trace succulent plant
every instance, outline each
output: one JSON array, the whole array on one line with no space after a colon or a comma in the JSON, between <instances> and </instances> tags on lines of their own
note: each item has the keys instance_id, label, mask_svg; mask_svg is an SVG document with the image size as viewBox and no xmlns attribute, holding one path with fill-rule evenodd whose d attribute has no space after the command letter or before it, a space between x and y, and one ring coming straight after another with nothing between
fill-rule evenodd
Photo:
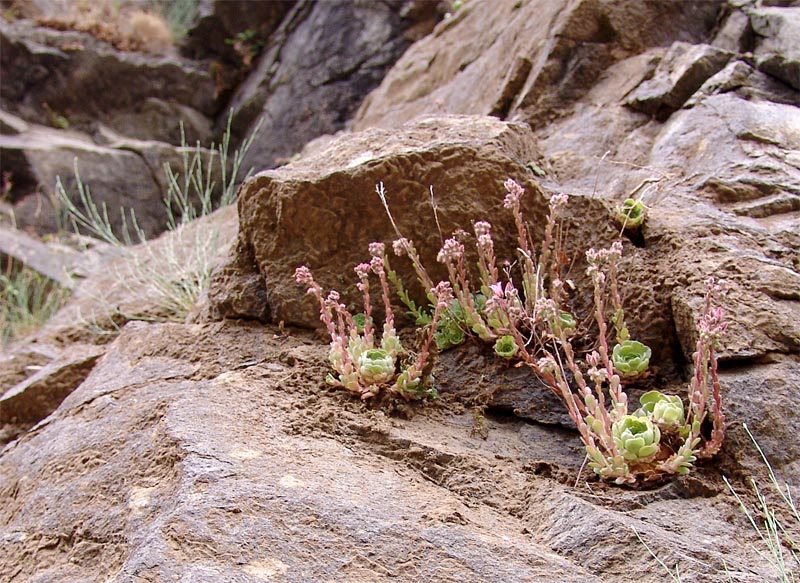
<instances>
[{"instance_id":1,"label":"succulent plant","mask_svg":"<svg viewBox=\"0 0 800 583\"><path fill-rule=\"evenodd\" d=\"M368 385L385 383L392 379L395 374L395 360L388 352L382 349L370 349L363 352L360 356L358 360L359 373L364 383Z\"/></svg>"},{"instance_id":2,"label":"succulent plant","mask_svg":"<svg viewBox=\"0 0 800 583\"><path fill-rule=\"evenodd\" d=\"M466 336L458 322L452 319L443 319L438 323L434 336L437 347L440 351L448 349L461 344L465 341Z\"/></svg>"},{"instance_id":3,"label":"succulent plant","mask_svg":"<svg viewBox=\"0 0 800 583\"><path fill-rule=\"evenodd\" d=\"M367 321L365 313L358 313L353 315L353 320L356 330L359 334L363 334ZM371 323L373 318L370 318Z\"/></svg>"},{"instance_id":4,"label":"succulent plant","mask_svg":"<svg viewBox=\"0 0 800 583\"><path fill-rule=\"evenodd\" d=\"M381 349L385 351L390 357L394 358L403 353L403 348L399 338L394 332L393 330L388 330L384 329L384 333L381 339Z\"/></svg>"},{"instance_id":5,"label":"succulent plant","mask_svg":"<svg viewBox=\"0 0 800 583\"><path fill-rule=\"evenodd\" d=\"M643 223L647 209L646 205L639 200L628 198L622 204L616 211L618 220L627 228L637 228Z\"/></svg>"},{"instance_id":6,"label":"succulent plant","mask_svg":"<svg viewBox=\"0 0 800 583\"><path fill-rule=\"evenodd\" d=\"M577 327L577 323L573 315L567 312L559 311L558 319L562 330L568 336L572 335L575 331Z\"/></svg>"},{"instance_id":7,"label":"succulent plant","mask_svg":"<svg viewBox=\"0 0 800 583\"><path fill-rule=\"evenodd\" d=\"M646 371L648 367L651 354L651 349L642 343L634 340L626 340L615 345L612 351L612 359L614 367L617 373L624 377L635 377Z\"/></svg>"},{"instance_id":8,"label":"succulent plant","mask_svg":"<svg viewBox=\"0 0 800 583\"><path fill-rule=\"evenodd\" d=\"M640 398L642 409L653 422L664 427L673 426L680 426L684 424L685 420L683 403L680 397L673 395L665 395L657 391L654 390L644 393Z\"/></svg>"},{"instance_id":9,"label":"succulent plant","mask_svg":"<svg viewBox=\"0 0 800 583\"><path fill-rule=\"evenodd\" d=\"M632 415L626 415L612 424L612 436L616 445L620 450L625 460L633 462L638 461L645 461L654 456L658 451L661 434L659 428L649 418Z\"/></svg>"},{"instance_id":10,"label":"succulent plant","mask_svg":"<svg viewBox=\"0 0 800 583\"><path fill-rule=\"evenodd\" d=\"M504 335L495 341L494 349L496 354L501 357L509 359L514 357L517 353L518 349L515 341L513 337L509 335Z\"/></svg>"}]
</instances>

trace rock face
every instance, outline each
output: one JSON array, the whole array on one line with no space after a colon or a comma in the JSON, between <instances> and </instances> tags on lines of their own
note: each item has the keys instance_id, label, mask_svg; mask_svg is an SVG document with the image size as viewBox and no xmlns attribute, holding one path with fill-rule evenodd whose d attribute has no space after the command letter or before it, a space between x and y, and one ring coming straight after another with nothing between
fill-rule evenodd
<instances>
[{"instance_id":1,"label":"rock face","mask_svg":"<svg viewBox=\"0 0 800 583\"><path fill-rule=\"evenodd\" d=\"M529 189L524 201L536 236L540 236L547 211L547 201L526 164L539 156L528 127L484 117L452 116L422 119L396 132L377 130L343 136L315 154L289 166L255 175L240 192L239 200L240 228L236 254L229 264L220 269L211 287L212 311L228 317L263 317L262 306L248 304L241 312L230 308L243 287L250 285L255 274L263 280L263 292L272 321L309 327L319 326L318 307L292 277L297 266L308 265L323 288L335 288L345 293L354 280L353 267L369 258L368 245L375 240L389 245L398 237L375 189L384 182L388 204L402 235L413 240L427 269L436 278L446 273L436 260L443 239L457 229L471 231L474 221L490 220L495 243L507 254L502 257L511 259L516 245L516 228L510 213L502 209L503 181L512 176ZM574 221L575 237L585 246L609 244L616 234L607 223L608 210L602 203L576 200L576 215L593 217L607 228L586 229L584 221ZM409 262L399 258L392 266L412 290L416 278ZM416 295L425 297L421 287ZM347 295L344 301L357 300Z\"/></svg>"},{"instance_id":2,"label":"rock face","mask_svg":"<svg viewBox=\"0 0 800 583\"><path fill-rule=\"evenodd\" d=\"M361 581L384 576L399 581L496 582L550 580L562 583L663 581L663 574L636 540L631 527L670 565L679 560L683 572L712 583L727 581L723 565L751 583L769 578L752 551L736 540L752 540L743 517L730 522L719 502L684 498L686 492L674 487L655 492L600 491L616 509L597 504L598 494L570 487L581 460L572 436L515 420L485 420L488 440L470 434L471 416L441 407L430 408L407 421L389 418L342 395L319 393L325 348L300 335L287 338L258 326L227 324L210 326L130 324L83 383L47 420L4 450L0 463L0 521L4 543L0 569L9 581L133 581L138 578L234 581ZM687 557L687 540L705 540L701 563Z\"/></svg>"},{"instance_id":3,"label":"rock face","mask_svg":"<svg viewBox=\"0 0 800 583\"><path fill-rule=\"evenodd\" d=\"M800 7L766 7L755 9L751 12L750 22L757 39L755 54L757 65L764 72L773 75L788 84L796 90L800 90L800 32Z\"/></svg>"},{"instance_id":4,"label":"rock face","mask_svg":"<svg viewBox=\"0 0 800 583\"><path fill-rule=\"evenodd\" d=\"M299 0L269 40L255 69L233 97L231 107L238 112L235 124L235 136L243 137L258 123L263 124L260 134L244 164L257 164L259 169L284 163L312 138L340 130L356 111L365 94L378 84L387 70L410 44L412 36L432 27L437 18L436 3L413 0L391 0L387 2L317 2Z\"/></svg>"},{"instance_id":5,"label":"rock face","mask_svg":"<svg viewBox=\"0 0 800 583\"><path fill-rule=\"evenodd\" d=\"M692 45L677 41L669 49L657 67L651 80L645 81L639 85L627 102L630 107L663 120L676 110L681 108L688 98L696 92L705 81L724 67L732 55L708 45Z\"/></svg>"},{"instance_id":6,"label":"rock face","mask_svg":"<svg viewBox=\"0 0 800 583\"><path fill-rule=\"evenodd\" d=\"M288 0L277 2L252 2L248 3L226 0L201 0L197 5L197 11L181 49L182 53L194 59L203 59L211 57L217 57L222 59L235 60L237 56L233 44L239 34L253 34L254 40L266 38L279 26L283 18L292 8L295 0Z\"/></svg>"},{"instance_id":7,"label":"rock face","mask_svg":"<svg viewBox=\"0 0 800 583\"><path fill-rule=\"evenodd\" d=\"M108 266L83 281L73 302L0 367L3 393L14 399L48 397L48 404L16 427L5 414L4 440L17 437L0 452L0 579L13 581L369 581L518 582L539 580L654 583L666 580L663 565L680 570L682 581L704 583L780 581L778 573L765 562L761 543L722 479L726 475L751 506L750 476L766 489L765 467L742 426L747 423L783 483L800 482L800 418L795 414L800 385L800 96L793 80L795 8L784 3L496 0L466 3L428 37L413 45L362 106L353 132L314 142L295 163L253 176L240 190L238 237L231 216L221 218L221 241L236 243L190 323L131 323L107 346L76 325L77 316L98 306L97 289L127 313L158 313L151 287L111 286ZM719 345L721 389L728 427L721 453L689 474L655 489L634 492L598 482L583 468L584 450L565 413L528 370L491 362L477 342L442 354L434 370L442 396L431 404L401 407L402 419L325 386L327 347L317 333L290 325L317 326L317 309L291 278L297 265L307 264L326 288L351 289L353 265L366 259L368 243L397 237L374 189L382 181L397 228L414 241L436 278L441 237L483 218L491 220L500 258L514 255L514 225L502 207L503 181L510 175L526 187L524 214L537 241L551 193L571 194L563 217L579 316L588 310L583 251L623 239L622 290L632 334L652 347L656 374L630 396L653 387L675 394L688 382L706 278L723 278L727 293L720 298L729 326ZM643 200L649 211L640 233L623 233L610 216L628 196ZM58 373L75 342L91 342L100 357ZM23 132L17 120L2 118L3 133ZM400 258L393 264L408 283L415 278ZM654 551L662 565L645 550L635 533Z\"/></svg>"},{"instance_id":8,"label":"rock face","mask_svg":"<svg viewBox=\"0 0 800 583\"><path fill-rule=\"evenodd\" d=\"M467 2L452 18L440 25L433 34L419 42L401 58L376 91L367 98L356 116L354 128L397 127L421 114L442 113L495 115L505 119L526 121L535 128L541 127L554 116L563 114L595 84L601 72L623 59L641 54L648 48L669 46L673 41L702 42L709 37L724 1L673 0L665 2L641 2L634 0L606 3L595 0L566 1L529 0L521 2ZM637 71L642 77L648 74L647 68Z\"/></svg>"},{"instance_id":9,"label":"rock face","mask_svg":"<svg viewBox=\"0 0 800 583\"><path fill-rule=\"evenodd\" d=\"M32 229L40 233L52 233L72 226L59 223L64 218L54 189L59 178L67 194L79 205L76 171L76 164L82 182L87 185L98 208L106 204L111 224L118 237L122 238L123 222L120 210L134 211L139 226L148 238L165 231L167 223L164 199L167 189L166 162L179 176L183 171L183 150L162 142L125 139L106 131L106 145L99 145L82 132L58 130L26 122L4 112L3 117L16 128L12 134L0 135L0 151L3 157L3 170L10 173L11 186L8 192L12 205L9 211L18 227ZM201 156L208 161L210 152L200 149ZM134 241L139 240L131 229Z\"/></svg>"},{"instance_id":10,"label":"rock face","mask_svg":"<svg viewBox=\"0 0 800 583\"><path fill-rule=\"evenodd\" d=\"M174 56L161 57L116 50L88 34L37 27L25 20L9 23L0 18L0 42L4 79L1 104L3 108L27 120L40 123L44 120L57 118L77 128L86 128L99 121L121 133L132 132L129 137L160 140L180 144L179 121L185 118L191 144L198 139L206 141L209 135L201 135L203 122L191 123L198 119L214 115L221 105L214 100L214 82L210 74L194 64Z\"/></svg>"}]
</instances>

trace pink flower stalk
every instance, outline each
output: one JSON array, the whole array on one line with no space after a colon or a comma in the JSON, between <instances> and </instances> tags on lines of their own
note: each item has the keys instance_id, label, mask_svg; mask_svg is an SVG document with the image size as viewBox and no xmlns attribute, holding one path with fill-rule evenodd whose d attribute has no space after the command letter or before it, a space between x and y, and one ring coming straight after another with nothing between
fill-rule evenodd
<instances>
[{"instance_id":1,"label":"pink flower stalk","mask_svg":"<svg viewBox=\"0 0 800 583\"><path fill-rule=\"evenodd\" d=\"M499 281L499 273L496 264L493 241L490 232L491 226L488 222L482 221L474 223L474 230L477 238L478 264L481 282L485 288L489 288L494 283Z\"/></svg>"},{"instance_id":2,"label":"pink flower stalk","mask_svg":"<svg viewBox=\"0 0 800 583\"><path fill-rule=\"evenodd\" d=\"M369 273L371 268L371 264L361 263L354 268L359 281L356 286L362 293L363 299L365 320L364 329L364 338L368 346L374 346L374 335L372 321L372 311L369 284Z\"/></svg>"},{"instance_id":3,"label":"pink flower stalk","mask_svg":"<svg viewBox=\"0 0 800 583\"><path fill-rule=\"evenodd\" d=\"M443 246L437 256L437 260L441 263L454 263L463 257L465 249L463 244L462 244L454 238L450 238L445 241Z\"/></svg>"},{"instance_id":4,"label":"pink flower stalk","mask_svg":"<svg viewBox=\"0 0 800 583\"><path fill-rule=\"evenodd\" d=\"M412 263L418 278L420 282L425 289L431 289L435 286L423 266L413 243L404 237L401 237L393 242L393 250L397 256L407 255Z\"/></svg>"},{"instance_id":5,"label":"pink flower stalk","mask_svg":"<svg viewBox=\"0 0 800 583\"><path fill-rule=\"evenodd\" d=\"M388 330L394 330L394 325L393 314L390 297L390 291L383 257L375 254L370 262L370 266L373 272L378 276L380 281L385 313L385 317L384 334Z\"/></svg>"},{"instance_id":6,"label":"pink flower stalk","mask_svg":"<svg viewBox=\"0 0 800 583\"><path fill-rule=\"evenodd\" d=\"M531 260L532 256L528 240L529 239L522 215L520 202L525 191L517 182L510 178L503 183L507 191L503 204L505 208L510 209L514 217L518 233L520 249L525 257Z\"/></svg>"},{"instance_id":7,"label":"pink flower stalk","mask_svg":"<svg viewBox=\"0 0 800 583\"><path fill-rule=\"evenodd\" d=\"M553 283L560 279L559 268L558 262L553 260L553 253L551 249L553 245L557 219L558 209L566 205L568 201L568 194L561 194L551 195L548 215L545 227L545 232L538 264L540 269L548 272L551 284L550 294L553 300L559 305L563 303L564 299L564 294L552 287Z\"/></svg>"},{"instance_id":8,"label":"pink flower stalk","mask_svg":"<svg viewBox=\"0 0 800 583\"><path fill-rule=\"evenodd\" d=\"M428 326L428 331L422 344L417 358L413 365L413 369L417 376L421 374L429 357L434 335L441 313L449 307L454 298L452 288L449 282L443 281L430 289L430 293L434 300L434 310L432 316L431 322Z\"/></svg>"},{"instance_id":9,"label":"pink flower stalk","mask_svg":"<svg viewBox=\"0 0 800 583\"><path fill-rule=\"evenodd\" d=\"M710 400L712 423L711 439L705 443L703 448L697 453L698 457L708 458L716 454L721 447L724 436L725 415L722 408L716 351L716 345L720 336L727 326L722 308L712 306L713 297L723 289L712 277L707 280L707 289L704 300L704 310L697 327L699 337L693 358L695 371L690 388L690 411L694 416L692 426L698 428L707 414L706 407Z\"/></svg>"},{"instance_id":10,"label":"pink flower stalk","mask_svg":"<svg viewBox=\"0 0 800 583\"><path fill-rule=\"evenodd\" d=\"M371 242L368 247L370 254L374 257L384 257L385 253L385 244L381 242Z\"/></svg>"},{"instance_id":11,"label":"pink flower stalk","mask_svg":"<svg viewBox=\"0 0 800 583\"><path fill-rule=\"evenodd\" d=\"M506 209L513 209L519 205L521 199L525 192L523 187L514 180L509 178L503 183L507 191L503 204Z\"/></svg>"},{"instance_id":12,"label":"pink flower stalk","mask_svg":"<svg viewBox=\"0 0 800 583\"><path fill-rule=\"evenodd\" d=\"M320 318L325 325L332 339L334 339L337 335L336 329L332 319L331 312L322 296L322 289L314 280L310 270L307 266L299 266L295 272L295 279L298 284L307 286L307 294L314 295L320 304Z\"/></svg>"}]
</instances>

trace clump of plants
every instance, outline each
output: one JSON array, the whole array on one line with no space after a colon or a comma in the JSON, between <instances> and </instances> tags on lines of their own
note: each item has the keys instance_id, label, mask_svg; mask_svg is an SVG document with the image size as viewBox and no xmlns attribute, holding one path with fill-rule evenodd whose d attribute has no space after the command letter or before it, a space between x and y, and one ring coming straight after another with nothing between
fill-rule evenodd
<instances>
[{"instance_id":1,"label":"clump of plants","mask_svg":"<svg viewBox=\"0 0 800 583\"><path fill-rule=\"evenodd\" d=\"M364 313L352 314L340 301L340 294L334 290L325 295L306 266L297 267L295 278L298 283L307 286L307 292L316 298L320 306L320 317L331 337L329 360L334 373L328 375L327 382L334 386L341 386L365 399L384 394L401 397L407 400L436 397L430 373L433 339L440 315L452 301L452 291L448 282L442 282L428 290L435 304L418 351L412 352L403 346L395 328L389 289L389 278L397 279L387 264L384 244L375 242L369 247L373 257L370 262L357 265L355 271L359 281L357 285L363 296ZM375 328L370 295L370 276L378 278L385 317L381 332Z\"/></svg>"},{"instance_id":2,"label":"clump of plants","mask_svg":"<svg viewBox=\"0 0 800 583\"><path fill-rule=\"evenodd\" d=\"M587 272L593 288L593 323L585 322L584 328L597 329L593 347L586 354L578 355L572 341L580 323L570 309L570 293L575 284L562 275L563 232L558 214L569 203L567 194L551 196L542 243L535 248L520 209L524 188L509 178L503 206L511 212L517 229L518 272L500 271L488 221L474 223L478 276L474 282L469 275L462 232L446 239L436 259L446 267L449 280L434 285L412 242L399 234L392 247L396 255L408 257L428 297L429 307L417 306L388 264L383 246L373 245L373 271L382 282L386 314L392 313L386 282L394 283L399 298L417 322L426 329L421 355L428 360L432 339L441 351L472 337L493 346L497 356L526 366L561 398L583 441L590 467L601 479L634 486L689 472L697 460L713 456L720 449L724 435L724 421L715 352L718 339L725 328L722 310L713 305L720 286L710 278L702 316L697 325L698 338L694 359L694 374L684 397L650 391L641 396L639 407L631 407L623 385L632 381L640 384L648 379L652 349L632 338L626 323L618 272L624 246L618 241L606 249L586 250ZM297 276L320 301L322 319L332 336L331 361L339 377L333 380L367 397L376 394L358 367L363 351L378 348L392 356L385 346L376 346L373 332L359 332L336 296L325 299L303 267ZM400 375L396 370L375 386L392 388ZM366 266L357 267L362 293L366 288ZM391 319L383 337L396 338ZM388 211L382 184L377 191Z\"/></svg>"}]
</instances>

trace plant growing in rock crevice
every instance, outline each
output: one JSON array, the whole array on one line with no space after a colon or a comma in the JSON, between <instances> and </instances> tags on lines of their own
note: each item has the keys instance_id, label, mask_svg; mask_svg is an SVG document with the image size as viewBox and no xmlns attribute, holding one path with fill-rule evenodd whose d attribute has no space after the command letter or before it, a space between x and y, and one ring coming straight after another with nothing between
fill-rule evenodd
<instances>
[{"instance_id":1,"label":"plant growing in rock crevice","mask_svg":"<svg viewBox=\"0 0 800 583\"><path fill-rule=\"evenodd\" d=\"M651 391L643 396L642 406L631 414L622 381L646 379L651 353L649 347L630 338L619 289L617 265L622 255L622 242L615 242L610 248L586 251L594 302L593 318L597 331L596 346L580 362L571 342L578 323L568 307L568 291L574 284L563 277L558 259L561 255L558 215L569 199L564 194L552 196L541 245L537 255L521 211L522 186L508 179L504 206L512 212L517 232L519 284L508 273L502 282L495 255L490 223L481 220L474 225L478 263L478 284L474 290L466 265L464 244L455 236L444 241L437 258L446 267L454 298L444 304L428 293L436 318L431 329L445 330L454 325L465 334L494 345L498 356L517 359L526 365L563 400L585 446L590 466L602 479L632 485L659 480L670 475L687 473L697 459L712 456L719 450L725 432L716 362L715 345L725 326L721 309L713 307L713 298L720 288L710 279L694 359L694 375L688 389L686 406L680 397ZM397 255L409 257L419 280L427 291L435 288L412 242L402 236L390 216L399 237L392 246ZM419 323L432 323L429 313L409 300L409 296L394 272L390 272L401 298ZM382 184L378 186L378 193L389 212ZM712 428L709 437L701 429L707 420ZM616 340L611 347L608 336Z\"/></svg>"},{"instance_id":2,"label":"plant growing in rock crevice","mask_svg":"<svg viewBox=\"0 0 800 583\"><path fill-rule=\"evenodd\" d=\"M304 266L296 268L295 278L298 283L307 287L307 293L315 297L320 307L320 319L325 325L331 338L329 360L335 374L328 374L327 382L334 386L341 386L365 399L384 394L410 399L432 398L437 395L429 372L435 331L441 313L453 300L452 290L446 281L430 288L430 296L435 302L425 336L417 353L413 355L403 347L394 325L387 270L384 260L384 244L374 242L370 247L373 256L370 262L357 265L355 269L358 280L357 288L362 292L364 309L363 317L357 318L339 301L340 295L334 290L324 296L322 288L317 284L308 268ZM374 327L370 294L370 273L379 279L385 319L380 339Z\"/></svg>"}]
</instances>

